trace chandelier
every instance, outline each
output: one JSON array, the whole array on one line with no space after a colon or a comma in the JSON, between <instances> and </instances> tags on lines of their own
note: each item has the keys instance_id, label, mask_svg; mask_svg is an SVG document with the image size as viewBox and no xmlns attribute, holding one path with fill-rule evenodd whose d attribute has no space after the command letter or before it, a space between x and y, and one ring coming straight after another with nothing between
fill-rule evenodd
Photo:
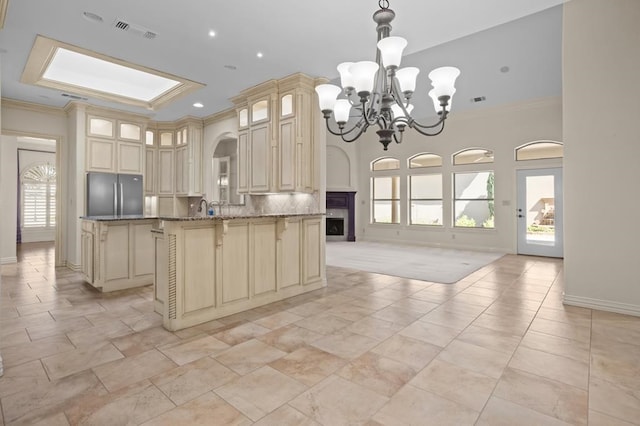
<instances>
[{"instance_id":1,"label":"chandelier","mask_svg":"<svg viewBox=\"0 0 640 426\"><path fill-rule=\"evenodd\" d=\"M435 69L429 73L433 88L429 93L439 118L436 123L429 125L419 124L410 114L413 108L411 101L416 85L417 76L420 70L415 67L399 68L403 51L407 44L405 38L390 36L391 22L395 16L395 12L389 8L389 0L378 0L380 9L374 13L373 19L377 24L378 41L377 46L376 61L345 62L338 65L342 88L331 84L321 84L316 87L320 105L329 133L339 136L346 142L352 142L359 138L370 126L377 125L379 140L387 151L390 141L401 143L404 130L409 127L426 136L435 136L441 133L451 105L451 98L455 92L454 82L460 73L459 69L448 66ZM357 120L350 126L346 126L350 120L352 106L357 112ZM329 120L332 114L337 125L337 130L331 126ZM343 98L337 99L343 93Z\"/></svg>"}]
</instances>

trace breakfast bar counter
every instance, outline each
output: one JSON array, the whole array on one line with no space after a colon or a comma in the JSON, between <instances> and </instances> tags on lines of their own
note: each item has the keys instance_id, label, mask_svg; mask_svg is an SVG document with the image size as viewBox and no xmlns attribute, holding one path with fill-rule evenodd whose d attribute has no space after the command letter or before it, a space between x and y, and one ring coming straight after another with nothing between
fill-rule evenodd
<instances>
[{"instance_id":1,"label":"breakfast bar counter","mask_svg":"<svg viewBox=\"0 0 640 426\"><path fill-rule=\"evenodd\" d=\"M318 289L326 285L325 271L323 218L321 214L270 214L266 215L195 217L159 217L162 228L152 231L155 241L155 310L162 314L164 327L174 331Z\"/></svg>"}]
</instances>

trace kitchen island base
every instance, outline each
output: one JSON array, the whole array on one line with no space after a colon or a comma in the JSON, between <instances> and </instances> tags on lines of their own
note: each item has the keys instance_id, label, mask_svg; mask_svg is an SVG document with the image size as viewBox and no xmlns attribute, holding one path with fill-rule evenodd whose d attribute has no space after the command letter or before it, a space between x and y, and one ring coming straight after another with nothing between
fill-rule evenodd
<instances>
[{"instance_id":1,"label":"kitchen island base","mask_svg":"<svg viewBox=\"0 0 640 426\"><path fill-rule=\"evenodd\" d=\"M164 327L174 331L261 306L324 287L326 283L325 275L323 217L319 215L290 215L286 216L265 216L238 218L219 217L202 220L164 219L164 231L153 233L156 238L155 309L162 314Z\"/></svg>"}]
</instances>

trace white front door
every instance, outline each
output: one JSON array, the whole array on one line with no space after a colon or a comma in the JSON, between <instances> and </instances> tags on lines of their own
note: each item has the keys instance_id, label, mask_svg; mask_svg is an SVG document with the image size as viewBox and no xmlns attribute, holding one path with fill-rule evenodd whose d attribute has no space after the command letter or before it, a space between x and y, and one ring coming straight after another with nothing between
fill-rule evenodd
<instances>
[{"instance_id":1,"label":"white front door","mask_svg":"<svg viewBox=\"0 0 640 426\"><path fill-rule=\"evenodd\" d=\"M546 169L517 170L517 214L518 254L554 257L563 257L563 219L562 174L562 168L550 168Z\"/></svg>"}]
</instances>

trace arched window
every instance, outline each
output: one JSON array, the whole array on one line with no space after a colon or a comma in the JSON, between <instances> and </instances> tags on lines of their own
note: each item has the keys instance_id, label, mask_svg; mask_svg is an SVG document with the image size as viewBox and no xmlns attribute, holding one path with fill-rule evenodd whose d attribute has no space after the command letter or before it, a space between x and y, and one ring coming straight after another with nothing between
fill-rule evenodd
<instances>
[{"instance_id":1,"label":"arched window","mask_svg":"<svg viewBox=\"0 0 640 426\"><path fill-rule=\"evenodd\" d=\"M386 157L375 160L371 163L371 171L397 170L400 168L400 162L398 159L390 157Z\"/></svg>"},{"instance_id":2,"label":"arched window","mask_svg":"<svg viewBox=\"0 0 640 426\"><path fill-rule=\"evenodd\" d=\"M408 161L410 169L421 168L433 167L437 167L442 166L442 157L438 155L430 153L421 153L411 157L410 157Z\"/></svg>"},{"instance_id":3,"label":"arched window","mask_svg":"<svg viewBox=\"0 0 640 426\"><path fill-rule=\"evenodd\" d=\"M22 187L22 228L50 228L55 227L56 183L56 173L55 166L47 163L32 166L23 173L21 181Z\"/></svg>"},{"instance_id":4,"label":"arched window","mask_svg":"<svg viewBox=\"0 0 640 426\"><path fill-rule=\"evenodd\" d=\"M541 159L563 158L563 144L561 143L550 141L539 141L526 144L519 147L515 150L516 161L521 161Z\"/></svg>"},{"instance_id":5,"label":"arched window","mask_svg":"<svg viewBox=\"0 0 640 426\"><path fill-rule=\"evenodd\" d=\"M456 165L472 164L487 163L494 163L494 155L493 151L481 148L471 148L459 152L453 155L453 164Z\"/></svg>"}]
</instances>

